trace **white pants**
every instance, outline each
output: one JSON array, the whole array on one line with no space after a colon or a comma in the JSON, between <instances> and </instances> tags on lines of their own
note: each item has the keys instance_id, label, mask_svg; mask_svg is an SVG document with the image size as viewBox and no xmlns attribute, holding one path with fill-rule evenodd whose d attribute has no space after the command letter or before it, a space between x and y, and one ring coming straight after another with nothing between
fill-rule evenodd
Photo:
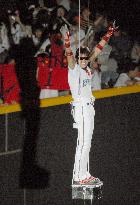
<instances>
[{"instance_id":1,"label":"white pants","mask_svg":"<svg viewBox=\"0 0 140 205\"><path fill-rule=\"evenodd\" d=\"M41 89L40 93L40 97L38 98L42 99L49 98L58 97L58 90L45 89Z\"/></svg>"},{"instance_id":2,"label":"white pants","mask_svg":"<svg viewBox=\"0 0 140 205\"><path fill-rule=\"evenodd\" d=\"M81 102L72 102L72 114L75 122L73 127L78 129L77 147L76 148L75 160L73 174L73 180L76 181L82 180L91 176L89 172L89 152L90 152L92 136L94 128L94 119L95 113L94 106L94 102L87 101Z\"/></svg>"}]
</instances>

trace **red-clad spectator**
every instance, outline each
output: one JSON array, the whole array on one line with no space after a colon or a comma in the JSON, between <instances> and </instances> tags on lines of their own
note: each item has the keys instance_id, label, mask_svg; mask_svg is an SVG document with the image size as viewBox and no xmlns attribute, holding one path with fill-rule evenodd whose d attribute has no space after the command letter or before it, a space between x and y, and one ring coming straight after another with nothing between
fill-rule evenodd
<instances>
[{"instance_id":1,"label":"red-clad spectator","mask_svg":"<svg viewBox=\"0 0 140 205\"><path fill-rule=\"evenodd\" d=\"M20 89L16 75L15 69L15 65L13 64L7 64L9 65L4 65L3 72L3 97L4 103L9 104L18 103L20 102L20 98L19 93L20 93Z\"/></svg>"}]
</instances>

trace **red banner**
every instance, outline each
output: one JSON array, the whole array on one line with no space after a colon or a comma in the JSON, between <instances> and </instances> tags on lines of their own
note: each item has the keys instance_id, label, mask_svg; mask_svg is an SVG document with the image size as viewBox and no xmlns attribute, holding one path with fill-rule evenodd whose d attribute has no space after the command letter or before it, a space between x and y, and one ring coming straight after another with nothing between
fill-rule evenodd
<instances>
[{"instance_id":1,"label":"red banner","mask_svg":"<svg viewBox=\"0 0 140 205\"><path fill-rule=\"evenodd\" d=\"M39 87L43 89L45 88L49 89L64 90L69 90L68 79L68 72L67 63L65 57L61 62L57 60L59 59L53 58L46 58L44 62L42 62L42 59L39 59L38 62L38 77Z\"/></svg>"},{"instance_id":2,"label":"red banner","mask_svg":"<svg viewBox=\"0 0 140 205\"><path fill-rule=\"evenodd\" d=\"M2 70L2 65L0 65L0 98L4 97L2 96L3 90L3 83Z\"/></svg>"},{"instance_id":3,"label":"red banner","mask_svg":"<svg viewBox=\"0 0 140 205\"><path fill-rule=\"evenodd\" d=\"M69 90L68 79L68 74L67 63L65 57L60 61L60 58L59 60L55 58L46 58L45 60L40 58L39 60L38 58L38 84L41 89L47 88L48 89L65 90ZM2 97L3 95L4 103L12 103L13 101L18 102L19 102L20 98L19 96L20 90L19 84L17 79L15 70L15 66L11 64L8 64L4 65L0 65L0 77L1 81L0 92Z\"/></svg>"},{"instance_id":4,"label":"red banner","mask_svg":"<svg viewBox=\"0 0 140 205\"><path fill-rule=\"evenodd\" d=\"M3 85L2 84L3 90L2 94L3 94L4 103L11 103L15 101L15 102L19 102L19 95L20 89L16 75L15 70L15 69L14 65L10 64L6 65L2 65L4 66L1 65L2 73Z\"/></svg>"}]
</instances>

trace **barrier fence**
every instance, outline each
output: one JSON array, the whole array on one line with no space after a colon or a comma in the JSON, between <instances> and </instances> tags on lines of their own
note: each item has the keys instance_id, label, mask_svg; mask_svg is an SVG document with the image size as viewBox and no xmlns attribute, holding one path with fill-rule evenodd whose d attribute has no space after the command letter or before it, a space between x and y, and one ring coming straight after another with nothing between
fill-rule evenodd
<instances>
[{"instance_id":1,"label":"barrier fence","mask_svg":"<svg viewBox=\"0 0 140 205\"><path fill-rule=\"evenodd\" d=\"M122 87L118 88L114 88L104 89L96 91L93 91L93 95L94 95L96 99L108 98L118 96L129 94L138 93L139 95L140 91L140 85L134 85L136 86ZM70 95L65 96L57 97L53 98L49 98L41 100L40 101L40 107L42 108L54 106L67 104L71 102L72 100L72 96ZM0 107L0 115L3 114L16 112L21 111L21 105L19 104L12 104L7 106L7 105L2 104Z\"/></svg>"}]
</instances>

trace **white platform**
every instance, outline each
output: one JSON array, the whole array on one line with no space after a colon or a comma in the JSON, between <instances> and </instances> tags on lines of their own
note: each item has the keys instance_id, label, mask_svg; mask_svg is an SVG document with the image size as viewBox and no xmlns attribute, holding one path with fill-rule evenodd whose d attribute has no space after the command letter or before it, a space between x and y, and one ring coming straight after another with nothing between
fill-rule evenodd
<instances>
[{"instance_id":1,"label":"white platform","mask_svg":"<svg viewBox=\"0 0 140 205\"><path fill-rule=\"evenodd\" d=\"M102 192L103 182L100 181L100 183L92 185L84 184L81 185L77 184L72 184L72 199L84 199L82 200L89 199L87 200L101 199L102 197Z\"/></svg>"}]
</instances>

